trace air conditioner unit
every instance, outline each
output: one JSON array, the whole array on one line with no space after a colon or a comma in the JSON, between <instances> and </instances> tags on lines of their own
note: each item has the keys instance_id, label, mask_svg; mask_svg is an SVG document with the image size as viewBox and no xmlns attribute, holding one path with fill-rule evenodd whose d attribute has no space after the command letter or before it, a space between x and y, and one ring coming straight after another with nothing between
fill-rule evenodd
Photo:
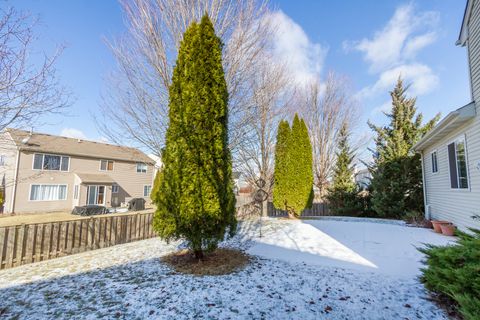
<instances>
[{"instance_id":1,"label":"air conditioner unit","mask_svg":"<svg viewBox=\"0 0 480 320\"><path fill-rule=\"evenodd\" d=\"M430 205L426 205L425 212L425 219L427 220L431 220L431 216L432 206Z\"/></svg>"}]
</instances>

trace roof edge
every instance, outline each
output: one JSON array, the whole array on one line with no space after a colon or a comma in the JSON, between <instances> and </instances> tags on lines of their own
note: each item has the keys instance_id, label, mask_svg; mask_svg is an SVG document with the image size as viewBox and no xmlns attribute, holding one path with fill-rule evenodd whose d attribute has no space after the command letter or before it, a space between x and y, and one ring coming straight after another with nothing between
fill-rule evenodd
<instances>
[{"instance_id":1,"label":"roof edge","mask_svg":"<svg viewBox=\"0 0 480 320\"><path fill-rule=\"evenodd\" d=\"M430 140L437 134L449 128L449 126L455 122L459 119L464 120L470 119L476 115L476 109L475 102L472 101L468 104L456 110L451 112L443 119L431 130L420 139L413 147L416 152L424 150Z\"/></svg>"},{"instance_id":2,"label":"roof edge","mask_svg":"<svg viewBox=\"0 0 480 320\"><path fill-rule=\"evenodd\" d=\"M468 23L469 21L474 0L467 0L467 1L462 22L461 27L457 41L454 43L458 46L465 46L466 42L468 39Z\"/></svg>"}]
</instances>

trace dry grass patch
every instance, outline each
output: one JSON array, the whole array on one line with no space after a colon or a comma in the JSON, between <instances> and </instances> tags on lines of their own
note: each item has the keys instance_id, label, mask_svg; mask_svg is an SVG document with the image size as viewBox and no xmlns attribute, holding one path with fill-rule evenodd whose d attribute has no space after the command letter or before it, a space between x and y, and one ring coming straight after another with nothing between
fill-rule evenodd
<instances>
[{"instance_id":1,"label":"dry grass patch","mask_svg":"<svg viewBox=\"0 0 480 320\"><path fill-rule=\"evenodd\" d=\"M186 249L164 256L161 260L178 272L187 274L200 275L222 275L231 273L243 269L250 261L251 257L243 252L238 250L219 248L207 255L201 260L196 259L192 252Z\"/></svg>"}]
</instances>

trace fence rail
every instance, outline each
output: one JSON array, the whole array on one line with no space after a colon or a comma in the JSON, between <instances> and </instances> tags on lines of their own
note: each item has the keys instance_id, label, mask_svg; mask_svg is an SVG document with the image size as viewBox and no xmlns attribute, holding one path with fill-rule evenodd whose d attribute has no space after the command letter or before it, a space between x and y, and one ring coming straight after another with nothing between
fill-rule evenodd
<instances>
[{"instance_id":1,"label":"fence rail","mask_svg":"<svg viewBox=\"0 0 480 320\"><path fill-rule=\"evenodd\" d=\"M0 227L0 269L4 269L72 254L150 238L156 236L152 228L153 213L133 213L124 215L110 216L100 216L84 219L33 224L25 224L14 226Z\"/></svg>"},{"instance_id":2,"label":"fence rail","mask_svg":"<svg viewBox=\"0 0 480 320\"><path fill-rule=\"evenodd\" d=\"M304 217L326 216L330 215L329 209L327 204L325 203L313 203L311 208L306 209L302 211L300 217ZM268 216L273 217L284 217L288 216L288 215L287 211L274 208L273 204L272 202L268 202L268 207L267 212Z\"/></svg>"}]
</instances>

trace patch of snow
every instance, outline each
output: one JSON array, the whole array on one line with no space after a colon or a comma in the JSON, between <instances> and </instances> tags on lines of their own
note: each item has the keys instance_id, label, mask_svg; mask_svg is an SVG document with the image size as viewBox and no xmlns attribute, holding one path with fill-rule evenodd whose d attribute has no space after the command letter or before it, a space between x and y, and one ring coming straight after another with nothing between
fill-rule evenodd
<instances>
[{"instance_id":1,"label":"patch of snow","mask_svg":"<svg viewBox=\"0 0 480 320\"><path fill-rule=\"evenodd\" d=\"M249 253L272 259L278 259L293 262L304 262L311 265L331 266L361 271L367 271L403 277L414 277L420 274L423 256L417 249L427 243L437 245L446 245L453 242L452 238L435 233L429 229L408 227L400 225L379 223L375 221L370 222L317 219L313 220L284 220L281 228L254 239L254 245L249 248Z\"/></svg>"},{"instance_id":2,"label":"patch of snow","mask_svg":"<svg viewBox=\"0 0 480 320\"><path fill-rule=\"evenodd\" d=\"M272 259L254 257L252 263L242 271L224 276L192 276L177 273L161 262L162 256L178 248L179 242L167 244L159 239L149 239L0 271L0 313L7 318L32 319L70 319L129 318L184 319L198 318L217 319L318 319L322 318L335 319L447 319L446 315L427 299L427 292L417 279L376 272L359 272L353 268L339 268L329 264L306 263L279 257ZM380 263L348 242L359 236L359 232L349 236L352 226L343 226L346 222L324 221L293 222L285 220L265 219L262 224L255 220L243 222L237 236L221 245L252 251L268 238L272 245L289 245L290 240L297 245L284 252L293 255L295 251L308 250L313 257L321 253L336 254L338 258L354 258L363 263L367 260L383 268ZM380 228L391 227L414 233L397 240L418 240L428 233L415 233L416 228L410 228L375 224ZM378 241L377 236L371 235L356 245L374 248L368 241ZM335 246L333 248L314 248L322 244ZM392 230L385 230L379 237L383 239ZM368 225L364 232L377 231ZM342 248L338 254L334 252L337 247ZM259 239L260 227L263 235ZM283 238L292 236L288 241Z\"/></svg>"}]
</instances>

